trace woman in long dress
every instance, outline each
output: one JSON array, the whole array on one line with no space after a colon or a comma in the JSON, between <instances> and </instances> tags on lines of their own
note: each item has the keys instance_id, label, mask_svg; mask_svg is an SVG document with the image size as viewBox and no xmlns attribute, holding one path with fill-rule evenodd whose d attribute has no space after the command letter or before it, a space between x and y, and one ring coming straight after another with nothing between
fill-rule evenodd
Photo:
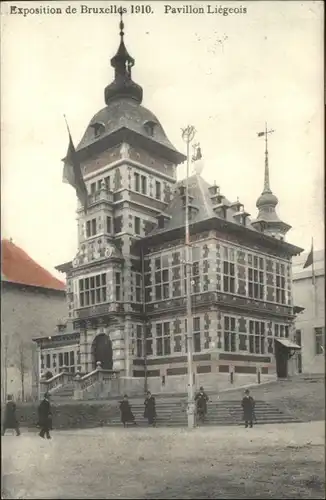
<instances>
[{"instance_id":1,"label":"woman in long dress","mask_svg":"<svg viewBox=\"0 0 326 500\"><path fill-rule=\"evenodd\" d=\"M135 418L131 410L131 406L128 400L128 396L124 394L124 399L120 402L119 406L121 414L121 423L122 421L124 427L126 427L126 423L132 423L135 425L137 425L135 421Z\"/></svg>"}]
</instances>

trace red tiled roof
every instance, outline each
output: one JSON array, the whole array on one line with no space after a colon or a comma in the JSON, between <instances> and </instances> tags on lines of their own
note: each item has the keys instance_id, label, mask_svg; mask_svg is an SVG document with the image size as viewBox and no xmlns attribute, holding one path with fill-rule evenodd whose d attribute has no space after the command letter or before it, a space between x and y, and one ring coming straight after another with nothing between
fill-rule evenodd
<instances>
[{"instance_id":1,"label":"red tiled roof","mask_svg":"<svg viewBox=\"0 0 326 500\"><path fill-rule=\"evenodd\" d=\"M65 284L53 276L46 270L37 263L24 251L13 243L12 241L5 239L1 241L1 271L2 279L5 281L57 290L65 290Z\"/></svg>"}]
</instances>

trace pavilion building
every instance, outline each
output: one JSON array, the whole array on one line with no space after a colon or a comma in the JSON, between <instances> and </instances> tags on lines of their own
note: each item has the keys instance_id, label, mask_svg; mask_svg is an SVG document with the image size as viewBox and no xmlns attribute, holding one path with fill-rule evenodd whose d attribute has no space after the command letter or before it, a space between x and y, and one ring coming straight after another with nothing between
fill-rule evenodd
<instances>
[{"instance_id":1,"label":"pavilion building","mask_svg":"<svg viewBox=\"0 0 326 500\"><path fill-rule=\"evenodd\" d=\"M211 387L221 386L226 379L232 383L244 383L262 378L285 377L288 373L288 362L296 347L293 343L295 317L292 293L291 259L303 250L285 241L285 237L290 227L279 218L276 211L278 200L270 189L268 158L266 150L264 189L257 201L258 215L254 221L240 201L228 201L219 185L209 185L198 173L189 177L189 203L186 208L186 181L177 182L176 168L187 158L172 145L157 117L142 105L143 90L132 78L133 58L129 55L124 42L123 24L121 24L120 43L117 53L111 60L115 78L104 90L105 107L94 115L76 149L89 195L87 215L80 204L78 210L78 253L71 261L56 268L66 274L69 314L66 329L49 340L36 339L42 350L56 355L64 344L79 362L73 366L83 374L92 372L100 360L103 369L114 370L132 386L141 391L145 382L153 392L184 392L187 386L185 235L185 211L189 211L192 258L191 296L195 383ZM66 364L61 356L57 365L57 372Z\"/></svg>"}]
</instances>

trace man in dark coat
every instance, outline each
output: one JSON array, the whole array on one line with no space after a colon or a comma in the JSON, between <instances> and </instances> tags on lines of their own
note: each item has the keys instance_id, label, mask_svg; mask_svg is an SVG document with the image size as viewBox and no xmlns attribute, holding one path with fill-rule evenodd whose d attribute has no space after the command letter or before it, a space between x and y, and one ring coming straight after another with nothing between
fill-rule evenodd
<instances>
[{"instance_id":1,"label":"man in dark coat","mask_svg":"<svg viewBox=\"0 0 326 500\"><path fill-rule=\"evenodd\" d=\"M4 436L7 429L14 429L16 432L16 436L20 436L19 422L18 421L16 414L16 405L13 400L11 395L7 395L7 401L5 411L5 415L3 425L2 435Z\"/></svg>"},{"instance_id":2,"label":"man in dark coat","mask_svg":"<svg viewBox=\"0 0 326 500\"><path fill-rule=\"evenodd\" d=\"M128 400L128 396L124 394L124 399L120 402L119 406L121 414L121 423L122 421L124 427L126 427L126 423L130 422L136 425L135 418L131 410L131 406Z\"/></svg>"},{"instance_id":3,"label":"man in dark coat","mask_svg":"<svg viewBox=\"0 0 326 500\"><path fill-rule=\"evenodd\" d=\"M49 432L52 428L52 417L51 408L49 400L49 395L47 392L39 406L38 411L38 416L39 420L38 422L41 429L39 435L43 439L46 434L47 439L51 439L50 433Z\"/></svg>"},{"instance_id":4,"label":"man in dark coat","mask_svg":"<svg viewBox=\"0 0 326 500\"><path fill-rule=\"evenodd\" d=\"M207 413L207 402L210 400L205 392L203 387L200 387L200 391L196 394L195 399L197 411L198 416L200 421L204 422L205 417Z\"/></svg>"},{"instance_id":5,"label":"man in dark coat","mask_svg":"<svg viewBox=\"0 0 326 500\"><path fill-rule=\"evenodd\" d=\"M245 390L245 395L242 400L243 416L243 418L245 422L245 428L248 428L248 424L251 429L253 427L254 413L255 403L254 398L250 396L250 392L247 388L247 390Z\"/></svg>"},{"instance_id":6,"label":"man in dark coat","mask_svg":"<svg viewBox=\"0 0 326 500\"><path fill-rule=\"evenodd\" d=\"M145 398L144 405L145 405L144 418L147 418L149 426L150 425L155 426L156 424L156 405L154 396L152 396L150 391L147 391L146 400Z\"/></svg>"}]
</instances>

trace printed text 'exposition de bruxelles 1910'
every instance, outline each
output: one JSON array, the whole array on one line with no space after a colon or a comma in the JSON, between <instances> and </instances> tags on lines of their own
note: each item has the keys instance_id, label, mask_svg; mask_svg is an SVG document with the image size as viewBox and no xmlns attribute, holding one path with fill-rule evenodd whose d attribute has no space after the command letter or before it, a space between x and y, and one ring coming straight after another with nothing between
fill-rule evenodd
<instances>
[{"instance_id":1,"label":"printed text 'exposition de bruxelles 1910'","mask_svg":"<svg viewBox=\"0 0 326 500\"><path fill-rule=\"evenodd\" d=\"M179 5L176 3L172 5L159 2L155 5L146 4L137 4L126 6L121 6L112 4L105 7L94 7L84 4L77 6L69 4L66 8L50 6L28 7L22 7L15 5L10 5L9 13L13 15L21 15L24 17L31 15L58 15L66 14L70 15L79 14L118 14L121 12L124 14L153 14L155 6L155 11L163 12L165 14L175 15L182 14L213 14L225 16L235 14L247 14L247 8L240 5L235 7L219 5L206 4L202 5L190 4Z\"/></svg>"}]
</instances>

